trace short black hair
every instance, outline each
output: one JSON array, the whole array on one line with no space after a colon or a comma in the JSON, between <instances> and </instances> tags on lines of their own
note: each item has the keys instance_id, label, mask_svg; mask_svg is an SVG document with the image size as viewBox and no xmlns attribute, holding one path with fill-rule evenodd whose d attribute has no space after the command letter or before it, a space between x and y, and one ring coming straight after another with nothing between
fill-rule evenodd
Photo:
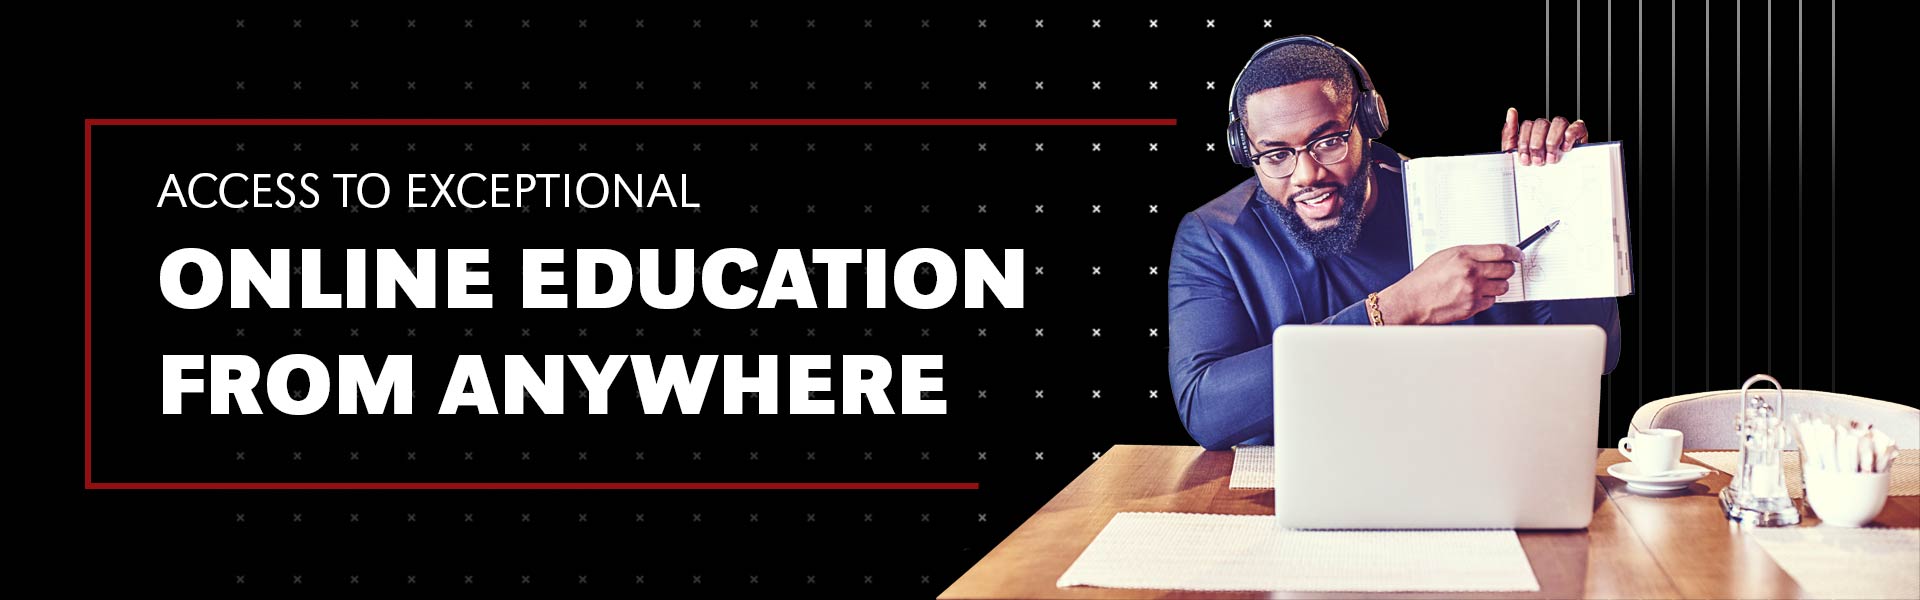
<instances>
[{"instance_id":1,"label":"short black hair","mask_svg":"<svg viewBox=\"0 0 1920 600\"><path fill-rule=\"evenodd\" d=\"M1241 123L1246 123L1246 97L1268 89L1316 79L1327 79L1333 83L1336 104L1352 106L1355 90L1355 77L1353 69L1336 50L1310 43L1295 43L1274 48L1252 61L1240 77L1234 100L1234 112Z\"/></svg>"}]
</instances>

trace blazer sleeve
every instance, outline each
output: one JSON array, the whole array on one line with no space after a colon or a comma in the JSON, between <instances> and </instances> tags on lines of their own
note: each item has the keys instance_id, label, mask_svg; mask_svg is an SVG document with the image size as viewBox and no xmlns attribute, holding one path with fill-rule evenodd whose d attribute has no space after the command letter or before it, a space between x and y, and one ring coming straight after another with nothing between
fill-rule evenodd
<instances>
[{"instance_id":1,"label":"blazer sleeve","mask_svg":"<svg viewBox=\"0 0 1920 600\"><path fill-rule=\"evenodd\" d=\"M1182 218L1174 242L1168 278L1169 336L1170 340L1169 371L1172 391L1180 417L1190 437L1209 450L1224 449L1272 429L1272 357L1270 340L1258 333L1233 282L1231 270L1206 224L1191 213Z\"/></svg>"}]
</instances>

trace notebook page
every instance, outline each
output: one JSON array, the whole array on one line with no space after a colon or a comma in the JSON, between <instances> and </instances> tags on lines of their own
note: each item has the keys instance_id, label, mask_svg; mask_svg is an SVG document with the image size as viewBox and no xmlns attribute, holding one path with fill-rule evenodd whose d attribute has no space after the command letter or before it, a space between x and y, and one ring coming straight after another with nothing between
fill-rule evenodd
<instances>
[{"instance_id":1,"label":"notebook page","mask_svg":"<svg viewBox=\"0 0 1920 600\"><path fill-rule=\"evenodd\" d=\"M1614 176L1619 164L1619 144L1581 146L1565 153L1557 164L1514 167L1519 209L1519 229L1527 236L1558 219L1561 225L1526 249L1521 271L1531 300L1552 300L1617 296L1617 273L1615 208L1618 192Z\"/></svg>"},{"instance_id":2,"label":"notebook page","mask_svg":"<svg viewBox=\"0 0 1920 600\"><path fill-rule=\"evenodd\" d=\"M1498 243L1517 244L1520 238L1515 198L1514 165L1510 154L1482 154L1451 157L1424 157L1407 161L1403 167L1408 209L1410 257L1415 268L1436 252L1458 245ZM1509 290L1497 302L1525 301L1529 295L1522 279L1517 276L1509 280Z\"/></svg>"}]
</instances>

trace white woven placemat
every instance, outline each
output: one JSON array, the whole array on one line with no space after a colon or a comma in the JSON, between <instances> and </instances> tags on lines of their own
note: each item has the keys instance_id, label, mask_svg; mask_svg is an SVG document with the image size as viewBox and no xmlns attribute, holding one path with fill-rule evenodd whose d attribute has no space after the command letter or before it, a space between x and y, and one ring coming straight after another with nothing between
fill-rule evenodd
<instances>
[{"instance_id":1,"label":"white woven placemat","mask_svg":"<svg viewBox=\"0 0 1920 600\"><path fill-rule=\"evenodd\" d=\"M1233 446L1234 458L1228 488L1259 489L1274 489L1273 446Z\"/></svg>"},{"instance_id":2,"label":"white woven placemat","mask_svg":"<svg viewBox=\"0 0 1920 600\"><path fill-rule=\"evenodd\" d=\"M1536 591L1540 588L1516 534L1510 530L1452 531L1307 531L1278 528L1271 515L1224 515L1177 513L1118 513L1058 580L1058 587L1082 585L1113 588L1212 591L1495 592Z\"/></svg>"},{"instance_id":3,"label":"white woven placemat","mask_svg":"<svg viewBox=\"0 0 1920 600\"><path fill-rule=\"evenodd\" d=\"M1889 489L1889 496L1920 496L1920 452L1904 451L1894 459ZM1740 465L1738 452L1724 451L1720 452L1689 452L1685 455L1724 473L1736 474ZM1802 479L1797 451L1782 452L1782 466L1791 497L1796 498L1802 497Z\"/></svg>"},{"instance_id":4,"label":"white woven placemat","mask_svg":"<svg viewBox=\"0 0 1920 600\"><path fill-rule=\"evenodd\" d=\"M1820 527L1759 528L1748 530L1761 547L1813 598L1920 598L1920 529L1846 528Z\"/></svg>"}]
</instances>

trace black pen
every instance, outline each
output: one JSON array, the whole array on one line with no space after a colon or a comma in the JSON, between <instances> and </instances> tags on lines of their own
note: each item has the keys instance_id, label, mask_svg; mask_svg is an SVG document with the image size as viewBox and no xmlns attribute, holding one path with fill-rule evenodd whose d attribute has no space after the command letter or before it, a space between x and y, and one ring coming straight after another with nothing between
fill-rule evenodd
<instances>
[{"instance_id":1,"label":"black pen","mask_svg":"<svg viewBox=\"0 0 1920 600\"><path fill-rule=\"evenodd\" d=\"M1544 227L1540 230L1527 238L1517 246L1519 250L1524 250L1530 245L1537 241L1543 236L1557 228L1560 223L1560 219L1555 221Z\"/></svg>"}]
</instances>

